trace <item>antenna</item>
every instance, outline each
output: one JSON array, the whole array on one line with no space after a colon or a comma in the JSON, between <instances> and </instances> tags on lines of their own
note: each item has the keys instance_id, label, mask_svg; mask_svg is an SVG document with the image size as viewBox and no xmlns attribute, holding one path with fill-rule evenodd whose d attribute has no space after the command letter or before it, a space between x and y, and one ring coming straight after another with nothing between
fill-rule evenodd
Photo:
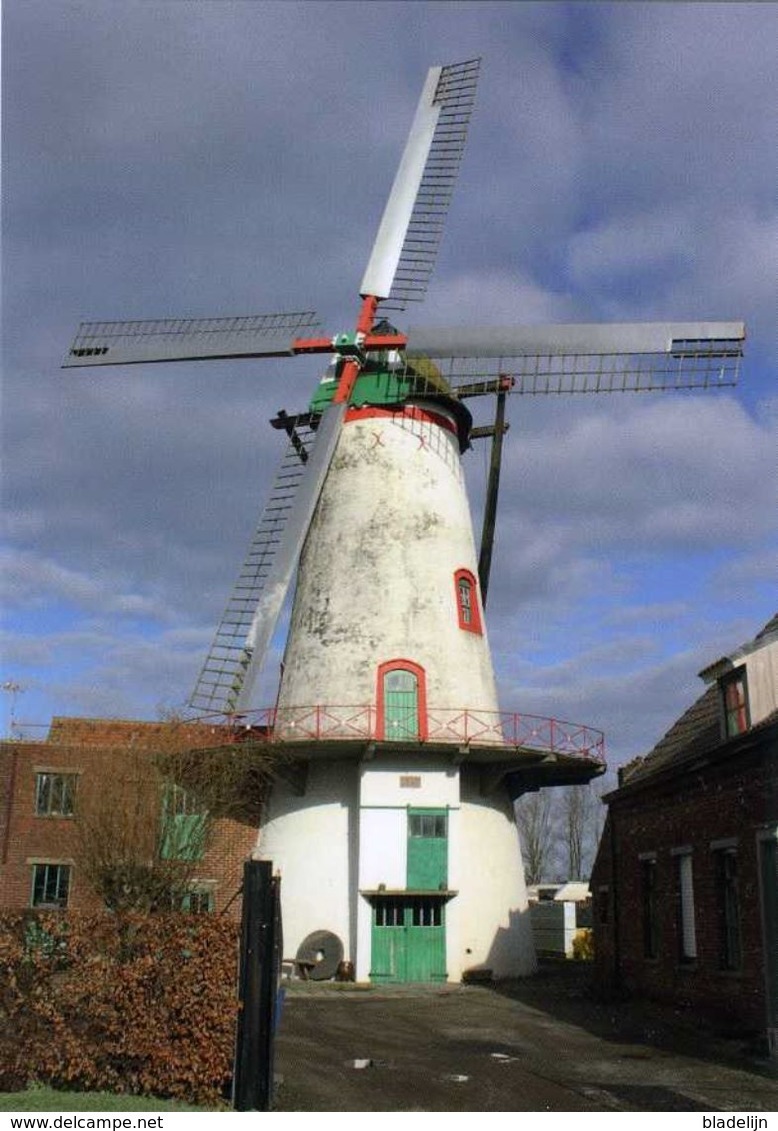
<instances>
[{"instance_id":1,"label":"antenna","mask_svg":"<svg viewBox=\"0 0 778 1131\"><path fill-rule=\"evenodd\" d=\"M21 736L17 732L18 726L16 718L16 704L18 695L23 693L26 689L24 686L13 680L7 680L0 685L0 689L10 695L11 699L9 722L9 731L11 738L17 738Z\"/></svg>"}]
</instances>

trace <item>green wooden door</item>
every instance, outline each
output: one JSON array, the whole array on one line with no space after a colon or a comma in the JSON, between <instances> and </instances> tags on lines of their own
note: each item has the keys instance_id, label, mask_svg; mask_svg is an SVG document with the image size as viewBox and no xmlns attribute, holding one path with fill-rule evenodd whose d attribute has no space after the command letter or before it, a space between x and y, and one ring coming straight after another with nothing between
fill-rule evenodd
<instances>
[{"instance_id":1,"label":"green wooden door","mask_svg":"<svg viewBox=\"0 0 778 1131\"><path fill-rule=\"evenodd\" d=\"M439 896L378 896L374 901L370 979L376 983L441 982L446 980L445 927L445 904Z\"/></svg>"},{"instance_id":2,"label":"green wooden door","mask_svg":"<svg viewBox=\"0 0 778 1131\"><path fill-rule=\"evenodd\" d=\"M440 982L446 979L445 927L445 905L441 897L425 896L413 896L409 901L406 911L407 937L406 982Z\"/></svg>"},{"instance_id":3,"label":"green wooden door","mask_svg":"<svg viewBox=\"0 0 778 1131\"><path fill-rule=\"evenodd\" d=\"M375 900L373 907L373 921L371 947L371 981L382 983L400 983L406 981L407 965L406 950L405 909L403 899L396 897L380 897Z\"/></svg>"},{"instance_id":4,"label":"green wooden door","mask_svg":"<svg viewBox=\"0 0 778 1131\"><path fill-rule=\"evenodd\" d=\"M448 851L447 828L447 811L443 809L410 809L408 813L407 870L406 886L410 890L422 891L427 890L436 891L447 887L447 869Z\"/></svg>"},{"instance_id":5,"label":"green wooden door","mask_svg":"<svg viewBox=\"0 0 778 1131\"><path fill-rule=\"evenodd\" d=\"M383 680L384 726L383 731L385 740L398 741L417 740L419 736L418 681L414 673L406 669L394 669L384 673Z\"/></svg>"}]
</instances>

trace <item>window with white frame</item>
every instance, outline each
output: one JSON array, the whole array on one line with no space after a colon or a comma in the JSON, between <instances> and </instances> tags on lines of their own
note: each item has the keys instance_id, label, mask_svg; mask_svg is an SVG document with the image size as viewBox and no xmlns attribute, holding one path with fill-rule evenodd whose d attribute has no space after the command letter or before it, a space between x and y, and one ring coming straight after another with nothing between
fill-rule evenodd
<instances>
[{"instance_id":1,"label":"window with white frame","mask_svg":"<svg viewBox=\"0 0 778 1131\"><path fill-rule=\"evenodd\" d=\"M199 883L194 881L187 891L177 893L171 897L170 905L172 911L181 911L196 914L207 914L213 912L215 908L215 892L213 883Z\"/></svg>"},{"instance_id":2,"label":"window with white frame","mask_svg":"<svg viewBox=\"0 0 778 1131\"><path fill-rule=\"evenodd\" d=\"M65 773L53 771L41 771L36 773L35 790L35 812L37 816L52 816L69 817L74 815L77 779L77 773Z\"/></svg>"},{"instance_id":3,"label":"window with white frame","mask_svg":"<svg viewBox=\"0 0 778 1131\"><path fill-rule=\"evenodd\" d=\"M477 634L482 634L482 630L477 591L477 580L470 570L458 569L454 576L459 627L463 630Z\"/></svg>"},{"instance_id":4,"label":"window with white frame","mask_svg":"<svg viewBox=\"0 0 778 1131\"><path fill-rule=\"evenodd\" d=\"M63 908L67 907L69 895L71 874L71 866L63 863L37 863L32 866L32 881L31 906L42 908Z\"/></svg>"},{"instance_id":5,"label":"window with white frame","mask_svg":"<svg viewBox=\"0 0 778 1131\"><path fill-rule=\"evenodd\" d=\"M690 963L695 961L697 957L692 853L689 849L675 853L676 905L676 918L679 962Z\"/></svg>"}]
</instances>

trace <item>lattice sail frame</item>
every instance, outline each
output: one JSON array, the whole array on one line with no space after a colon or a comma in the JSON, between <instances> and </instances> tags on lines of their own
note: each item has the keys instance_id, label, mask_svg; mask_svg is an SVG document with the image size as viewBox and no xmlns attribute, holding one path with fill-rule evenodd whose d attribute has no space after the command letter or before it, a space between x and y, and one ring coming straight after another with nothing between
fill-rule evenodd
<instances>
[{"instance_id":1,"label":"lattice sail frame","mask_svg":"<svg viewBox=\"0 0 778 1131\"><path fill-rule=\"evenodd\" d=\"M390 294L381 305L382 311L404 311L408 302L423 301L436 260L444 226L465 147L469 123L473 109L481 59L442 68L434 101L440 108L439 119L411 216Z\"/></svg>"},{"instance_id":2,"label":"lattice sail frame","mask_svg":"<svg viewBox=\"0 0 778 1131\"><path fill-rule=\"evenodd\" d=\"M431 69L425 85L360 288L360 294L378 296L383 311L402 311L408 302L423 300L433 269L464 149L480 71L480 58Z\"/></svg>"},{"instance_id":3,"label":"lattice sail frame","mask_svg":"<svg viewBox=\"0 0 778 1131\"><path fill-rule=\"evenodd\" d=\"M737 384L746 335L743 322L730 323L571 325L483 330L410 330L404 365L409 370L434 364L437 380L444 379L454 395L464 396L503 391L527 395L665 391L724 388Z\"/></svg>"},{"instance_id":4,"label":"lattice sail frame","mask_svg":"<svg viewBox=\"0 0 778 1131\"><path fill-rule=\"evenodd\" d=\"M215 318L175 318L102 322L82 322L62 364L62 368L161 362L280 356L292 356L294 342L303 332L309 333L319 326L314 312L291 312Z\"/></svg>"}]
</instances>

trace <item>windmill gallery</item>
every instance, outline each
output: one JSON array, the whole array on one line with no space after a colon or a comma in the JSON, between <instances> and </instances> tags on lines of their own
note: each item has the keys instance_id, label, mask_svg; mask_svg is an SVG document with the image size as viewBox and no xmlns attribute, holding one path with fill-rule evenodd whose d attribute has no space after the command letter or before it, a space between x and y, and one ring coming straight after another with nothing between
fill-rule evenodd
<instances>
[{"instance_id":1,"label":"windmill gallery","mask_svg":"<svg viewBox=\"0 0 778 1131\"><path fill-rule=\"evenodd\" d=\"M745 333L741 323L578 325L399 331L385 317L424 295L463 150L479 72L478 60L430 69L359 292L361 304L354 332L315 337L316 319L308 313L82 324L64 363L73 367L325 353L328 367L306 411L271 422L288 437L287 451L190 703L200 717L215 717L263 746L274 744L293 771L276 776L265 805L255 853L280 871L286 953L313 947L312 976L329 976L341 956L354 963L357 979L383 982L460 980L467 971L490 971L495 978L530 972L534 959L513 801L529 789L587 782L604 770L602 735L586 726L500 711L484 618L507 394L645 391L733 384ZM460 458L473 438L491 437L492 455L484 529L477 557ZM273 709L256 710L250 695L296 572L296 583L277 701ZM466 399L494 395L497 408L493 427L474 429Z\"/></svg>"}]
</instances>

